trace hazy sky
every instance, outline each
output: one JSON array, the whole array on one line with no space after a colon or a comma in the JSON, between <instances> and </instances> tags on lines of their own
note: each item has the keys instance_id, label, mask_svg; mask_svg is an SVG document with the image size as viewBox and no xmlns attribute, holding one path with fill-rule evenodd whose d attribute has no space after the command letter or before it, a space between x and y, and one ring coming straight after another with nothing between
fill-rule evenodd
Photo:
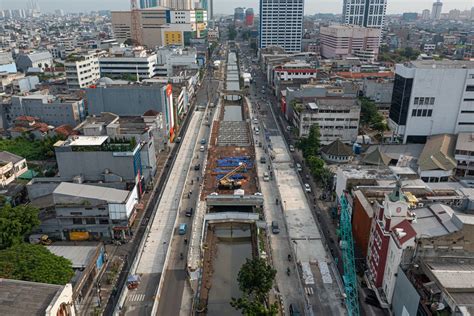
<instances>
[{"instance_id":1,"label":"hazy sky","mask_svg":"<svg viewBox=\"0 0 474 316\"><path fill-rule=\"evenodd\" d=\"M114 10L127 9L129 6L129 0L37 0L42 11L53 11L56 9L62 9L68 12L86 11L104 9L110 9ZM388 0L388 13L419 12L426 8L430 9L434 0ZM343 0L305 0L305 14L322 13L340 13ZM239 6L246 7L253 7L258 14L258 0L214 0L215 13L232 13L234 8ZM456 8L461 10L468 9L474 6L474 0L443 0L443 12L447 12L452 9ZM27 0L0 0L0 8L5 9L22 8L26 8Z\"/></svg>"}]
</instances>

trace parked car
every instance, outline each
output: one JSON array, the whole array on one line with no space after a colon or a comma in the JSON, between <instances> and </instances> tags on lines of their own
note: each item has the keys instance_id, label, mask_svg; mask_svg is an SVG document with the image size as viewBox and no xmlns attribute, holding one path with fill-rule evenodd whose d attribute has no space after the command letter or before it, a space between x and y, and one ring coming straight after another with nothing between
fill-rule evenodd
<instances>
[{"instance_id":1,"label":"parked car","mask_svg":"<svg viewBox=\"0 0 474 316\"><path fill-rule=\"evenodd\" d=\"M295 304L290 304L289 309L290 316L299 316L302 314L299 311L299 310Z\"/></svg>"},{"instance_id":2,"label":"parked car","mask_svg":"<svg viewBox=\"0 0 474 316\"><path fill-rule=\"evenodd\" d=\"M298 172L301 172L302 170L302 166L298 163L296 163L296 168Z\"/></svg>"},{"instance_id":3,"label":"parked car","mask_svg":"<svg viewBox=\"0 0 474 316\"><path fill-rule=\"evenodd\" d=\"M311 193L311 188L309 184L307 183L305 183L304 186L304 188L307 193Z\"/></svg>"},{"instance_id":4,"label":"parked car","mask_svg":"<svg viewBox=\"0 0 474 316\"><path fill-rule=\"evenodd\" d=\"M205 147L204 146L200 146L200 147L199 151L202 152L206 151L205 150Z\"/></svg>"},{"instance_id":5,"label":"parked car","mask_svg":"<svg viewBox=\"0 0 474 316\"><path fill-rule=\"evenodd\" d=\"M201 139L200 143L203 144L207 143L205 142L207 141L203 138L204 139Z\"/></svg>"},{"instance_id":6,"label":"parked car","mask_svg":"<svg viewBox=\"0 0 474 316\"><path fill-rule=\"evenodd\" d=\"M271 226L273 235L274 234L278 234L280 232L278 222L276 221L272 221L272 225Z\"/></svg>"},{"instance_id":7,"label":"parked car","mask_svg":"<svg viewBox=\"0 0 474 316\"><path fill-rule=\"evenodd\" d=\"M175 141L176 143L180 143L182 139L181 137L177 137Z\"/></svg>"},{"instance_id":8,"label":"parked car","mask_svg":"<svg viewBox=\"0 0 474 316\"><path fill-rule=\"evenodd\" d=\"M264 172L263 176L263 180L266 182L270 181L269 175L268 172Z\"/></svg>"},{"instance_id":9,"label":"parked car","mask_svg":"<svg viewBox=\"0 0 474 316\"><path fill-rule=\"evenodd\" d=\"M260 159L260 163L266 163L266 159L265 156L262 156Z\"/></svg>"},{"instance_id":10,"label":"parked car","mask_svg":"<svg viewBox=\"0 0 474 316\"><path fill-rule=\"evenodd\" d=\"M201 168L200 164L196 164L194 167L194 170L198 171L199 169L200 171L200 166Z\"/></svg>"},{"instance_id":11,"label":"parked car","mask_svg":"<svg viewBox=\"0 0 474 316\"><path fill-rule=\"evenodd\" d=\"M294 152L295 150L295 149L293 145L289 145L289 148L290 152Z\"/></svg>"},{"instance_id":12,"label":"parked car","mask_svg":"<svg viewBox=\"0 0 474 316\"><path fill-rule=\"evenodd\" d=\"M187 224L183 223L179 225L179 235L185 235L187 230Z\"/></svg>"}]
</instances>

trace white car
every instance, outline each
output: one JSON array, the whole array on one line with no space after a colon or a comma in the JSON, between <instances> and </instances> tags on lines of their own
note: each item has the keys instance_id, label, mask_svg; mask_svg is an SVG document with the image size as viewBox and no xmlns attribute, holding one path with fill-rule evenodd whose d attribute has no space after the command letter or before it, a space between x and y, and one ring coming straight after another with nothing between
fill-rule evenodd
<instances>
[{"instance_id":1,"label":"white car","mask_svg":"<svg viewBox=\"0 0 474 316\"><path fill-rule=\"evenodd\" d=\"M295 149L293 145L289 145L289 148L290 152L294 152L295 150Z\"/></svg>"},{"instance_id":2,"label":"white car","mask_svg":"<svg viewBox=\"0 0 474 316\"><path fill-rule=\"evenodd\" d=\"M311 188L309 184L305 183L304 186L304 188L307 193L311 193Z\"/></svg>"}]
</instances>

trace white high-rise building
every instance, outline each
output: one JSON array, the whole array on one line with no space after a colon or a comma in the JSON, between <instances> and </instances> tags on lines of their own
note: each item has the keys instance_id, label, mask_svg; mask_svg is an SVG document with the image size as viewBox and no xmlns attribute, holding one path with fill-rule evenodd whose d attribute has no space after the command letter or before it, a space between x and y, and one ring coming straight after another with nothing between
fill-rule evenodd
<instances>
[{"instance_id":1,"label":"white high-rise building","mask_svg":"<svg viewBox=\"0 0 474 316\"><path fill-rule=\"evenodd\" d=\"M374 28L383 28L385 21L386 10L387 4L387 0L344 0L343 5L343 24L356 25Z\"/></svg>"},{"instance_id":2,"label":"white high-rise building","mask_svg":"<svg viewBox=\"0 0 474 316\"><path fill-rule=\"evenodd\" d=\"M100 53L92 52L88 52L87 54L79 55L71 55L66 58L65 66L67 83L68 89L73 90L77 90L88 87L91 85L95 84L100 77L99 58Z\"/></svg>"},{"instance_id":3,"label":"white high-rise building","mask_svg":"<svg viewBox=\"0 0 474 316\"><path fill-rule=\"evenodd\" d=\"M430 10L428 9L424 9L422 12L422 20L429 20L430 18Z\"/></svg>"},{"instance_id":4,"label":"white high-rise building","mask_svg":"<svg viewBox=\"0 0 474 316\"><path fill-rule=\"evenodd\" d=\"M395 135L400 137L404 142L425 143L428 136L446 133L451 134L457 134L463 132L474 132L474 61L458 61L444 60L440 61L428 60L417 60L410 63L396 65L394 85L389 117L389 124Z\"/></svg>"},{"instance_id":5,"label":"white high-rise building","mask_svg":"<svg viewBox=\"0 0 474 316\"><path fill-rule=\"evenodd\" d=\"M280 46L288 52L301 52L302 29L304 10L304 0L260 0L260 42L259 47L263 48L271 46Z\"/></svg>"},{"instance_id":6,"label":"white high-rise building","mask_svg":"<svg viewBox=\"0 0 474 316\"><path fill-rule=\"evenodd\" d=\"M431 18L434 20L439 20L441 16L442 9L443 3L439 0L436 1L438 2L434 2L432 7Z\"/></svg>"}]
</instances>

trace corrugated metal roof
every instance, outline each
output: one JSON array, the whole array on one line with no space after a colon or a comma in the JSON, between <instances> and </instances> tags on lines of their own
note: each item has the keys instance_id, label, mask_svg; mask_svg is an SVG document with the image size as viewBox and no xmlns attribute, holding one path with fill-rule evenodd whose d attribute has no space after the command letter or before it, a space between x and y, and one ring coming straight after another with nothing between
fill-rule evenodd
<instances>
[{"instance_id":1,"label":"corrugated metal roof","mask_svg":"<svg viewBox=\"0 0 474 316\"><path fill-rule=\"evenodd\" d=\"M64 182L61 182L58 186L54 191L53 194L71 195L77 197L81 197L106 201L110 203L125 203L129 194L129 191L91 185L80 184Z\"/></svg>"},{"instance_id":2,"label":"corrugated metal roof","mask_svg":"<svg viewBox=\"0 0 474 316\"><path fill-rule=\"evenodd\" d=\"M93 246L64 246L50 245L45 247L54 254L65 258L71 260L73 269L79 269L87 267L87 266L94 255L98 246L97 245Z\"/></svg>"},{"instance_id":3,"label":"corrugated metal roof","mask_svg":"<svg viewBox=\"0 0 474 316\"><path fill-rule=\"evenodd\" d=\"M448 171L456 168L457 164L456 160L454 158L454 152L456 141L456 135L440 134L429 138L426 143L420 156L418 163L421 171L432 170L439 170L439 169Z\"/></svg>"}]
</instances>

